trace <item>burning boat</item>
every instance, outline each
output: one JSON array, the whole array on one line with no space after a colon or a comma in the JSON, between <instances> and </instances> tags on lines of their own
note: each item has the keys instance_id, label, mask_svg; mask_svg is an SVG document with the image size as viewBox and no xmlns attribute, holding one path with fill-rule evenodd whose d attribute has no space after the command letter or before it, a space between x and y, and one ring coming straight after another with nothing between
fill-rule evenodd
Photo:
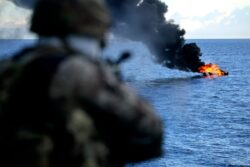
<instances>
[{"instance_id":1,"label":"burning boat","mask_svg":"<svg viewBox=\"0 0 250 167\"><path fill-rule=\"evenodd\" d=\"M221 69L220 68L217 64L208 63L210 64L206 64L200 67L199 67L198 71L203 74L204 77L216 77L225 76L229 74L228 72Z\"/></svg>"}]
</instances>

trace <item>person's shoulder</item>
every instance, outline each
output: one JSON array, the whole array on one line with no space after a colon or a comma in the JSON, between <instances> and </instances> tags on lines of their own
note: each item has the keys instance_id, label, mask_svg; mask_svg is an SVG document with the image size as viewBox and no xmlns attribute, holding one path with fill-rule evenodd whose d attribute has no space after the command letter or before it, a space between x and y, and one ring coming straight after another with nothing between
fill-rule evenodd
<instances>
[{"instance_id":1,"label":"person's shoulder","mask_svg":"<svg viewBox=\"0 0 250 167\"><path fill-rule=\"evenodd\" d=\"M105 64L104 60L83 55L69 55L69 57L59 65L56 75L58 77L62 76L74 79L75 80L88 80L88 82L98 82L110 80L114 80L116 78L113 74L111 69Z\"/></svg>"},{"instance_id":2,"label":"person's shoulder","mask_svg":"<svg viewBox=\"0 0 250 167\"><path fill-rule=\"evenodd\" d=\"M74 55L69 55L67 59L61 64L61 67L64 69L71 70L80 69L78 70L83 69L87 69L92 70L97 67L99 63L98 64L98 60L95 60L86 56L78 54L76 56L76 54Z\"/></svg>"},{"instance_id":3,"label":"person's shoulder","mask_svg":"<svg viewBox=\"0 0 250 167\"><path fill-rule=\"evenodd\" d=\"M104 60L101 59L88 56L79 54L75 54L77 55L71 55L67 58L68 59L61 64L61 69L68 70L68 71L77 70L84 72L93 73L97 73L109 71L109 65L108 67Z\"/></svg>"},{"instance_id":4,"label":"person's shoulder","mask_svg":"<svg viewBox=\"0 0 250 167\"><path fill-rule=\"evenodd\" d=\"M66 96L74 92L77 94L84 92L84 94L91 94L105 85L111 83L113 84L117 82L115 78L108 69L103 63L102 60L95 59L83 56L84 55L70 55L67 59L60 64L58 68L56 73L55 73L51 88L51 95L53 98L64 95Z\"/></svg>"}]
</instances>

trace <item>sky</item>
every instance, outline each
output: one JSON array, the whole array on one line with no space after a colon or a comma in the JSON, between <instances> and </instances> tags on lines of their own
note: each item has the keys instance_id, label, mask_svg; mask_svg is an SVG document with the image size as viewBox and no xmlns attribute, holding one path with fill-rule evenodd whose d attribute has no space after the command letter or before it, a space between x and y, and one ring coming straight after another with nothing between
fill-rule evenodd
<instances>
[{"instance_id":1,"label":"sky","mask_svg":"<svg viewBox=\"0 0 250 167\"><path fill-rule=\"evenodd\" d=\"M165 15L167 20L173 19L175 23L180 25L180 27L186 30L185 38L250 38L250 0L160 0L168 4L168 11ZM28 29L29 25L30 16L32 12L30 10L17 7L11 2L7 0L0 0L0 39L7 38L34 38L34 35L29 33Z\"/></svg>"},{"instance_id":2,"label":"sky","mask_svg":"<svg viewBox=\"0 0 250 167\"><path fill-rule=\"evenodd\" d=\"M30 17L32 12L30 10L18 7L11 2L7 0L0 0L0 39L5 39L12 38L10 39L21 38L34 38L34 35L31 35L29 32L29 23Z\"/></svg>"},{"instance_id":3,"label":"sky","mask_svg":"<svg viewBox=\"0 0 250 167\"><path fill-rule=\"evenodd\" d=\"M163 0L168 6L168 11L165 15L167 19L172 19L182 28L186 29L186 38L250 38L250 0Z\"/></svg>"}]
</instances>

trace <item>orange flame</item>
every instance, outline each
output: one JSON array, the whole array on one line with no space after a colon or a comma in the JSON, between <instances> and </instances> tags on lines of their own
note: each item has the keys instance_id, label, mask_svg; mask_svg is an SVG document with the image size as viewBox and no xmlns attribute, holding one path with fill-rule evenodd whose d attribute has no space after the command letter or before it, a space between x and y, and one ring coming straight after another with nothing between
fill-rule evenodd
<instances>
[{"instance_id":1,"label":"orange flame","mask_svg":"<svg viewBox=\"0 0 250 167\"><path fill-rule=\"evenodd\" d=\"M228 75L228 72L224 71L221 69L220 68L218 65L214 64L209 63L211 64L207 64L203 66L199 67L199 69L198 69L201 74L202 72L204 76L212 76L216 77Z\"/></svg>"}]
</instances>

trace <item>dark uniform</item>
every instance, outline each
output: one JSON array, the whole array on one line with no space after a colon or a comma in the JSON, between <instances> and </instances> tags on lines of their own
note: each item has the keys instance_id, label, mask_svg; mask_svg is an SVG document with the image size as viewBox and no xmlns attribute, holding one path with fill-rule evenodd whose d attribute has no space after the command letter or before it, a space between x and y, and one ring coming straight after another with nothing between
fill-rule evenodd
<instances>
[{"instance_id":1,"label":"dark uniform","mask_svg":"<svg viewBox=\"0 0 250 167\"><path fill-rule=\"evenodd\" d=\"M25 49L9 60L9 74L5 86L4 97L1 106L0 128L1 132L0 141L0 166L6 163L8 167L86 167L121 166L130 162L136 162L160 156L163 132L161 122L150 105L139 97L123 83L114 76L111 69L102 61L76 50L67 43L67 35L72 33L95 38L101 41L108 25L109 21L103 4L97 0L41 0L37 5L33 18L31 29L41 36L56 36L62 45L40 44L34 47ZM76 14L80 9L86 11L77 16ZM68 26L72 20L78 24ZM37 26L47 21L47 26ZM54 26L62 26L57 32ZM51 19L45 16L50 15ZM56 25L53 21L58 21Z\"/></svg>"}]
</instances>

